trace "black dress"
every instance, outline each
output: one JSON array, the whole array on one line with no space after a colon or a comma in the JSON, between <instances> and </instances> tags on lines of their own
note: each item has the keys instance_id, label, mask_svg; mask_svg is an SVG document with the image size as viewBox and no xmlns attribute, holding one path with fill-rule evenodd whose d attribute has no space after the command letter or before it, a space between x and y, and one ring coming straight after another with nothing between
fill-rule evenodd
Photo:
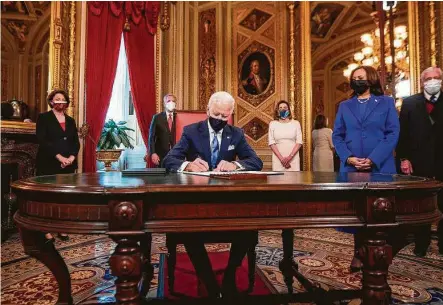
<instances>
[{"instance_id":1,"label":"black dress","mask_svg":"<svg viewBox=\"0 0 443 305\"><path fill-rule=\"evenodd\" d=\"M65 114L65 130L63 130L53 111L49 111L39 115L36 125L36 133L39 145L37 156L36 167L37 170L36 175L50 175L66 173L74 173L77 168L77 157L80 146L75 120L71 117ZM67 158L72 155L76 157L72 164L64 168L61 167L61 163L57 160L56 155L59 154Z\"/></svg>"}]
</instances>

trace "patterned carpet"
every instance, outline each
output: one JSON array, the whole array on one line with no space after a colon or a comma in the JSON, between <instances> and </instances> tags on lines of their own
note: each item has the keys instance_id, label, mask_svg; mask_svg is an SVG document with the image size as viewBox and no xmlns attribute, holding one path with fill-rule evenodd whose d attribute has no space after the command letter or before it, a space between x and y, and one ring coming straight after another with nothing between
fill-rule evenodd
<instances>
[{"instance_id":1,"label":"patterned carpet","mask_svg":"<svg viewBox=\"0 0 443 305\"><path fill-rule=\"evenodd\" d=\"M325 288L358 289L360 285L361 273L350 274L348 270L353 251L353 235L332 229L320 229L316 230L296 230L294 257L300 266L300 271L310 279L318 282ZM70 240L66 242L57 241L56 246L65 260L71 272L73 295L75 304L85 305L112 302L114 293L113 278L109 273L108 258L116 245L105 236L70 235ZM14 235L1 246L1 305L48 305L55 304L58 292L58 286L49 271L40 263L24 254L18 236ZM388 280L393 292L393 304L443 304L443 256L438 255L436 242L434 239L426 258L417 258L412 254L413 244L406 247L398 254L390 268ZM280 292L286 291L282 275L277 268L282 255L280 231L265 231L260 233L260 242L257 248L257 262L259 270L273 291ZM158 270L166 249L163 235L154 235L152 260L155 268L155 275L149 297L158 297ZM208 245L208 251L229 251L229 244ZM296 291L304 291L295 280L294 287ZM361 300L351 300L349 304L359 304Z\"/></svg>"}]
</instances>

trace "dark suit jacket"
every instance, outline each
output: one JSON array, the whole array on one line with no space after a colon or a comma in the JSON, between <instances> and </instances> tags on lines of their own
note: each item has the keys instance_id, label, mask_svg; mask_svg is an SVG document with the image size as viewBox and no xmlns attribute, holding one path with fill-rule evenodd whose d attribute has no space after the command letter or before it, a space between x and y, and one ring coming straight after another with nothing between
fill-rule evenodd
<instances>
[{"instance_id":1,"label":"dark suit jacket","mask_svg":"<svg viewBox=\"0 0 443 305\"><path fill-rule=\"evenodd\" d=\"M340 104L334 125L333 137L333 142L341 163L340 172L353 172L357 171L355 167L347 164L346 160L351 156L371 159L374 164L371 172L388 173L396 173L395 159L393 153L398 141L399 133L399 122L395 105L393 99L387 96L376 96L369 99L364 117L359 114L357 97L345 101Z\"/></svg>"},{"instance_id":2,"label":"dark suit jacket","mask_svg":"<svg viewBox=\"0 0 443 305\"><path fill-rule=\"evenodd\" d=\"M176 113L173 113L173 120L172 131L169 130L166 114L166 112L161 112L153 116L149 132L149 142L148 146L149 152L149 156L155 153L159 156L161 163L171 147L175 146L175 135L176 117Z\"/></svg>"},{"instance_id":3,"label":"dark suit jacket","mask_svg":"<svg viewBox=\"0 0 443 305\"><path fill-rule=\"evenodd\" d=\"M36 134L39 145L37 156L37 161L36 165L37 171L37 175L47 175L71 172L74 172L77 167L77 157L80 146L75 120L71 117L65 114L65 132L62 128L52 110L39 115L36 124ZM61 168L61 164L56 158L57 153L67 158L72 155L75 156L74 162L69 166L63 169Z\"/></svg>"},{"instance_id":4,"label":"dark suit jacket","mask_svg":"<svg viewBox=\"0 0 443 305\"><path fill-rule=\"evenodd\" d=\"M400 114L400 137L396 153L398 158L403 159L407 159L411 162L413 170L413 175L429 177L435 177L440 180L443 180L443 91L439 97L431 114L427 113L425 102L426 100L424 94L420 93L404 99ZM434 123L431 122L431 118Z\"/></svg>"},{"instance_id":5,"label":"dark suit jacket","mask_svg":"<svg viewBox=\"0 0 443 305\"><path fill-rule=\"evenodd\" d=\"M180 167L184 161L194 161L198 156L210 164L211 157L210 140L208 120L199 122L189 125L185 127L179 142L173 148L168 154L164 160L164 167L169 171L176 172ZM230 125L226 125L223 130L218 160L217 164L222 160L230 162L235 161L238 156L237 162L243 166L247 170L261 170L264 165L253 149L248 144L241 129Z\"/></svg>"}]
</instances>

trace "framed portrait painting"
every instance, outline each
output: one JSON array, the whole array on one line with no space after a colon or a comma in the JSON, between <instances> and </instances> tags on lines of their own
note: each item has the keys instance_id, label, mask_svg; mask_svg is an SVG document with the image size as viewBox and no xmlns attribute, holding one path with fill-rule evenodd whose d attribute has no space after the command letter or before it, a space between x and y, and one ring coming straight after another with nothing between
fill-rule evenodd
<instances>
[{"instance_id":1,"label":"framed portrait painting","mask_svg":"<svg viewBox=\"0 0 443 305\"><path fill-rule=\"evenodd\" d=\"M274 50L271 48L258 43L252 43L248 48L239 55L239 65L238 69L239 73L238 84L238 88L239 96L245 100L256 106L262 102L273 93L275 92L274 77Z\"/></svg>"}]
</instances>

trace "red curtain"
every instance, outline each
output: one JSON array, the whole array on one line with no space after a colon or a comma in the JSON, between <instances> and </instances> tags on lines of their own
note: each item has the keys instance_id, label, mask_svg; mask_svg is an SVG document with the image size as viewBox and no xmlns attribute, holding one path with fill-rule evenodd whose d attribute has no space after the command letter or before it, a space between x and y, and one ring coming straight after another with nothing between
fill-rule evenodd
<instances>
[{"instance_id":1,"label":"red curtain","mask_svg":"<svg viewBox=\"0 0 443 305\"><path fill-rule=\"evenodd\" d=\"M132 10L131 15L133 21L138 24L137 26L131 25L130 31L124 33L124 37L127 57L133 102L142 136L146 147L148 147L148 138L150 123L152 118L156 111L155 94L155 39L154 35L156 31L160 2L137 2L131 6ZM140 22L141 18L135 18L141 8L144 4L145 22ZM128 14L128 8L125 13Z\"/></svg>"},{"instance_id":2,"label":"red curtain","mask_svg":"<svg viewBox=\"0 0 443 305\"><path fill-rule=\"evenodd\" d=\"M89 135L96 143L95 143L87 136L84 151L84 172L92 172L96 171L96 145L99 139L106 115L110 100L116 71L123 25L123 19L114 15L110 11L110 7L107 2L89 2L88 7L87 43L86 92L86 121L89 126Z\"/></svg>"},{"instance_id":3,"label":"red curtain","mask_svg":"<svg viewBox=\"0 0 443 305\"><path fill-rule=\"evenodd\" d=\"M96 147L105 119L111 97L118 59L121 36L123 28L130 30L124 36L128 61L133 100L144 141L147 146L150 121L155 111L155 96L154 35L156 31L160 6L160 2L126 2L120 1L104 2L94 1L88 3L87 50L86 95L86 121L89 126L89 135L92 139L86 138L84 153L84 172L94 172L96 168Z\"/></svg>"}]
</instances>

